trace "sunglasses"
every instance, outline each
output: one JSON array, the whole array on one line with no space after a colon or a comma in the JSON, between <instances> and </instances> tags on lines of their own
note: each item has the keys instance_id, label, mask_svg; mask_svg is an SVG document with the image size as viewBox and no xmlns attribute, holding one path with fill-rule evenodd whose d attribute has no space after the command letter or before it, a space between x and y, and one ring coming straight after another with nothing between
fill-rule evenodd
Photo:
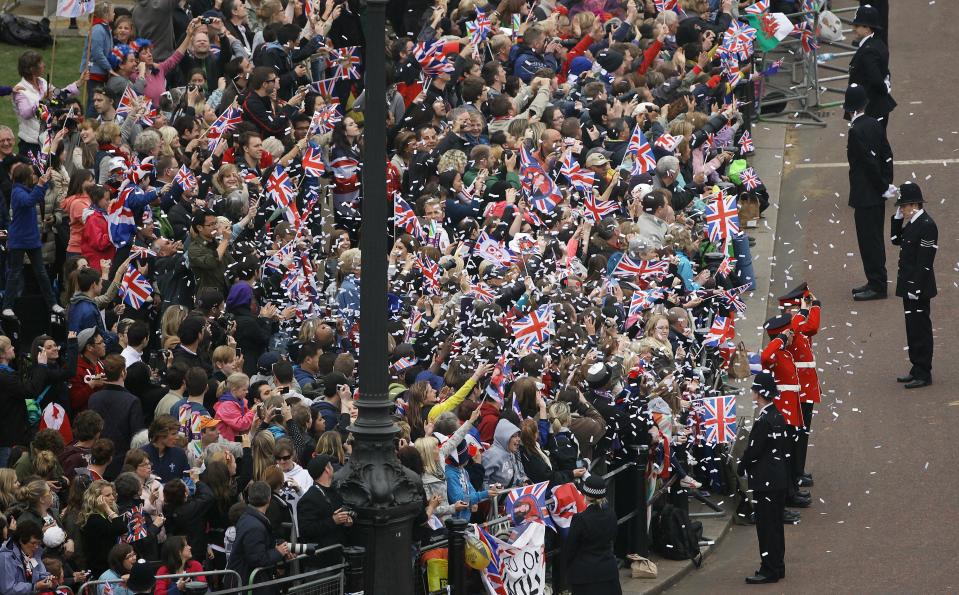
<instances>
[{"instance_id":1,"label":"sunglasses","mask_svg":"<svg viewBox=\"0 0 959 595\"><path fill-rule=\"evenodd\" d=\"M292 455L288 455L286 456L277 456L275 457L276 461L280 462L281 461L288 461L292 459Z\"/></svg>"}]
</instances>

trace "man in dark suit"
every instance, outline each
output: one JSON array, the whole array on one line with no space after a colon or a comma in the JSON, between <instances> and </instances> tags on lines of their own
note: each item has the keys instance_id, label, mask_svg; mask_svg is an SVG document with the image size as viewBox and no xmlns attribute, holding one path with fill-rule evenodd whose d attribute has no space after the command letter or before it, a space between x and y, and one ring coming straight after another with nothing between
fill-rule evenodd
<instances>
[{"instance_id":1,"label":"man in dark suit","mask_svg":"<svg viewBox=\"0 0 959 595\"><path fill-rule=\"evenodd\" d=\"M755 574L745 578L747 584L774 583L785 576L784 554L785 550L783 516L786 494L789 483L787 467L784 455L786 451L786 422L772 400L778 395L777 383L771 374L763 372L756 375L752 388L753 401L760 410L751 428L748 444L738 467L739 474L747 476L749 489L752 493L761 560L761 566Z\"/></svg>"},{"instance_id":2,"label":"man in dark suit","mask_svg":"<svg viewBox=\"0 0 959 595\"><path fill-rule=\"evenodd\" d=\"M918 388L931 384L931 368L933 353L933 336L930 312L931 300L938 294L933 268L937 248L938 230L935 221L923 210L923 197L918 184L907 182L899 187L899 196L895 204L898 208L891 222L891 242L901 248L898 268L896 294L903 299L909 359L913 366L907 375L897 378L907 389Z\"/></svg>"},{"instance_id":3,"label":"man in dark suit","mask_svg":"<svg viewBox=\"0 0 959 595\"><path fill-rule=\"evenodd\" d=\"M133 436L144 428L144 418L140 400L125 388L126 364L122 355L114 354L103 359L103 368L105 380L102 388L91 395L88 405L89 410L96 412L103 418L105 424L100 437L112 440L115 448L115 456L103 475L111 480L119 474L124 457L129 449Z\"/></svg>"},{"instance_id":4,"label":"man in dark suit","mask_svg":"<svg viewBox=\"0 0 959 595\"><path fill-rule=\"evenodd\" d=\"M318 549L344 543L346 535L345 529L353 525L353 517L351 511L343 507L343 501L336 489L332 486L333 474L332 458L326 455L317 455L308 464L308 471L314 483L297 502L297 525L300 542L315 544ZM319 558L320 565L331 565L339 561L340 552L335 551Z\"/></svg>"},{"instance_id":5,"label":"man in dark suit","mask_svg":"<svg viewBox=\"0 0 959 595\"><path fill-rule=\"evenodd\" d=\"M888 125L889 115L897 104L890 94L891 84L889 66L889 52L887 46L875 33L881 29L879 12L871 6L866 5L859 8L852 24L854 33L859 41L859 46L849 65L849 84L858 84L866 90L868 102L865 113L877 119L885 130Z\"/></svg>"},{"instance_id":6,"label":"man in dark suit","mask_svg":"<svg viewBox=\"0 0 959 595\"><path fill-rule=\"evenodd\" d=\"M864 114L867 104L866 91L861 85L851 84L846 91L844 104L845 118L852 120L847 138L847 154L850 188L848 205L854 209L856 231L859 248L867 283L852 290L855 301L862 301L885 298L887 294L887 281L884 228L885 222L885 199L896 189L891 184L893 177L893 156L883 128L874 117Z\"/></svg>"}]
</instances>

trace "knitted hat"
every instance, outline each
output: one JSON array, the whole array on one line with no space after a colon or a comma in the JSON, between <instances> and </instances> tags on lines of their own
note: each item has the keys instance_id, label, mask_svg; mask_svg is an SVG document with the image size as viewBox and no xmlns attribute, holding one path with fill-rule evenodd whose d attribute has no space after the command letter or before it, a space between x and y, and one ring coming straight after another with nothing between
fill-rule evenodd
<instances>
[{"instance_id":1,"label":"knitted hat","mask_svg":"<svg viewBox=\"0 0 959 595\"><path fill-rule=\"evenodd\" d=\"M621 67L624 61L624 55L614 50L604 49L599 52L596 57L596 61L603 69L609 73L613 73Z\"/></svg>"},{"instance_id":2,"label":"knitted hat","mask_svg":"<svg viewBox=\"0 0 959 595\"><path fill-rule=\"evenodd\" d=\"M78 347L78 352L82 353L85 348L94 338L97 333L97 329L95 327L92 327L81 330L77 335Z\"/></svg>"}]
</instances>

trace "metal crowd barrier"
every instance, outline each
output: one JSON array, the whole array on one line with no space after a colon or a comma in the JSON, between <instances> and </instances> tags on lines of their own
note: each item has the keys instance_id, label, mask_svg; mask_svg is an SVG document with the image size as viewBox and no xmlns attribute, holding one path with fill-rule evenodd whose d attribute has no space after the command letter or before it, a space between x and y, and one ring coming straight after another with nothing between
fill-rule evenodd
<instances>
[{"instance_id":1,"label":"metal crowd barrier","mask_svg":"<svg viewBox=\"0 0 959 595\"><path fill-rule=\"evenodd\" d=\"M212 570L192 573L156 575L156 579L170 579L179 580L180 578L205 577L223 575L233 575L239 584L240 580L240 576L236 571L230 570ZM112 585L125 583L122 579L108 579L106 580L99 580L89 581L85 583L76 591L76 595L84 595L89 587L96 587L100 585Z\"/></svg>"},{"instance_id":2,"label":"metal crowd barrier","mask_svg":"<svg viewBox=\"0 0 959 595\"><path fill-rule=\"evenodd\" d=\"M230 589L214 592L218 594L247 591L263 593L263 587L275 584L289 585L281 592L296 595L342 595L344 589L346 564L343 560L343 546L339 543L316 550L311 554L301 554L290 560L286 560L275 565L255 568L251 573L246 587ZM341 562L321 569L304 572L298 572L300 563L317 557L322 554L332 552L337 550L341 552ZM258 575L268 571L274 571L285 567L294 571L289 576L273 580L261 582L256 581Z\"/></svg>"}]
</instances>

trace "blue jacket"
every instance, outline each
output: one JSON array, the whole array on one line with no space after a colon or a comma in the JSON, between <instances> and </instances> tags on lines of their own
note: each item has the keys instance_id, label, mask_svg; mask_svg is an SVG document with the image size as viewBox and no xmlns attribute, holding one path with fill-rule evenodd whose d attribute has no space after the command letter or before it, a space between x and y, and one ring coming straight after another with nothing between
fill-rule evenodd
<instances>
[{"instance_id":1,"label":"blue jacket","mask_svg":"<svg viewBox=\"0 0 959 595\"><path fill-rule=\"evenodd\" d=\"M20 184L13 184L11 192L11 198L12 218L8 232L7 247L11 249L37 249L42 247L40 236L37 207L44 199L47 186L39 184L30 189Z\"/></svg>"},{"instance_id":2,"label":"blue jacket","mask_svg":"<svg viewBox=\"0 0 959 595\"><path fill-rule=\"evenodd\" d=\"M253 569L260 567L270 567L282 561L282 556L275 548L276 543L271 530L270 521L259 511L250 506L245 513L238 519L235 525L236 536L233 547L227 561L227 569L236 571L240 576L244 584L248 584L249 577ZM271 570L258 574L261 580L268 580L273 577Z\"/></svg>"},{"instance_id":3,"label":"blue jacket","mask_svg":"<svg viewBox=\"0 0 959 595\"><path fill-rule=\"evenodd\" d=\"M559 72L559 65L556 58L551 54L542 55L536 52L527 45L521 44L513 47L510 53L510 60L514 63L513 73L521 79L524 83L529 84L533 77L534 73L543 68L550 68L555 72Z\"/></svg>"},{"instance_id":4,"label":"blue jacket","mask_svg":"<svg viewBox=\"0 0 959 595\"><path fill-rule=\"evenodd\" d=\"M346 321L346 328L350 328L355 320L360 316L360 295L359 280L352 273L343 279L339 288L336 298L338 309L338 314Z\"/></svg>"},{"instance_id":5,"label":"blue jacket","mask_svg":"<svg viewBox=\"0 0 959 595\"><path fill-rule=\"evenodd\" d=\"M70 297L67 321L69 331L79 332L88 328L97 328L100 335L104 337L108 347L117 343L118 340L116 334L107 330L102 316L99 309L91 298L79 292Z\"/></svg>"},{"instance_id":6,"label":"blue jacket","mask_svg":"<svg viewBox=\"0 0 959 595\"><path fill-rule=\"evenodd\" d=\"M477 504L488 498L488 490L476 491L471 482L465 468L452 465L445 465L445 476L447 484L448 503L453 504L460 501L468 502L471 505ZM470 519L471 512L469 507L458 512L454 512L453 516L466 520Z\"/></svg>"},{"instance_id":7,"label":"blue jacket","mask_svg":"<svg viewBox=\"0 0 959 595\"><path fill-rule=\"evenodd\" d=\"M304 369L301 366L297 365L293 367L294 374L294 378L301 388L309 384L315 384L317 380L317 376Z\"/></svg>"},{"instance_id":8,"label":"blue jacket","mask_svg":"<svg viewBox=\"0 0 959 595\"><path fill-rule=\"evenodd\" d=\"M42 548L36 548L33 558L38 566L34 567L31 581L26 579L23 566L20 562L21 553L18 545L16 545L12 537L0 547L0 592L4 595L31 595L34 591L34 585L49 576L40 557Z\"/></svg>"},{"instance_id":9,"label":"blue jacket","mask_svg":"<svg viewBox=\"0 0 959 595\"><path fill-rule=\"evenodd\" d=\"M90 72L93 74L105 75L109 73L111 68L108 57L113 47L113 42L112 33L107 25L102 25L93 26L87 43L90 43L89 54L85 42L84 52L84 56L89 55ZM81 72L86 69L87 64L81 61L80 68Z\"/></svg>"}]
</instances>

